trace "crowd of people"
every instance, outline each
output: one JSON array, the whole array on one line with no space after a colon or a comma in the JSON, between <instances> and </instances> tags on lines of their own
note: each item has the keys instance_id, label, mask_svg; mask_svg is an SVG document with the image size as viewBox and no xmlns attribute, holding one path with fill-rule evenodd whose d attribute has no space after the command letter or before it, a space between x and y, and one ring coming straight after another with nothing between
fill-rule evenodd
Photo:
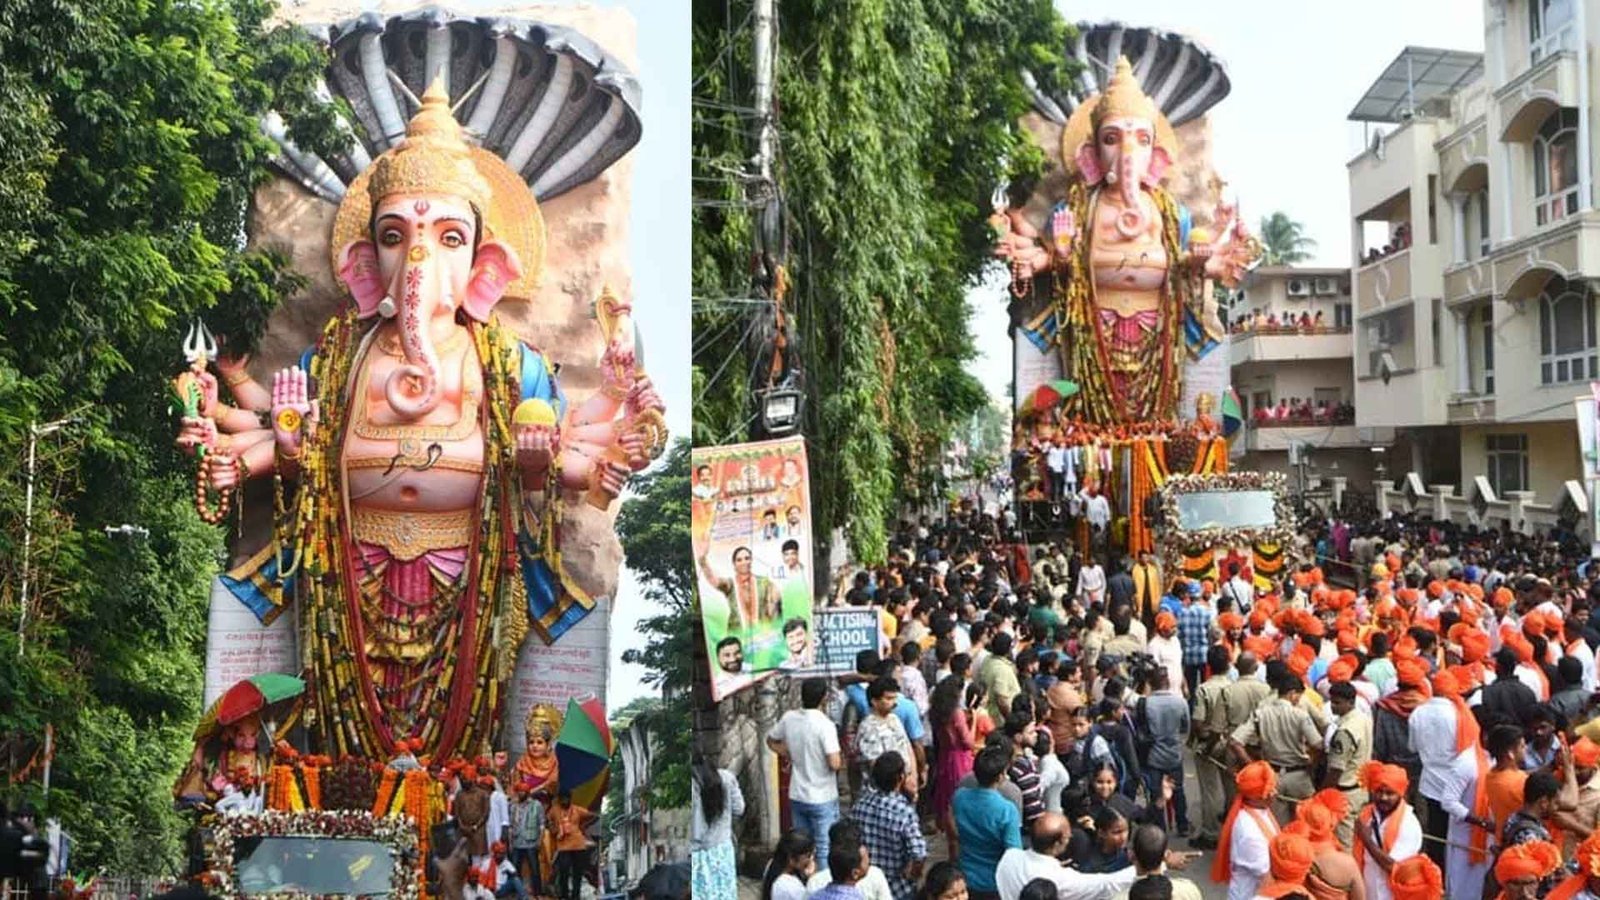
<instances>
[{"instance_id":1,"label":"crowd of people","mask_svg":"<svg viewBox=\"0 0 1600 900\"><path fill-rule=\"evenodd\" d=\"M1362 258L1363 265L1373 263L1381 260L1411 247L1412 239L1410 224L1404 222L1395 226L1391 231L1391 236L1389 241L1381 247L1369 248Z\"/></svg>"},{"instance_id":2,"label":"crowd of people","mask_svg":"<svg viewBox=\"0 0 1600 900\"><path fill-rule=\"evenodd\" d=\"M1199 879L1226 885L1229 898L1508 899L1600 897L1600 719L1595 719L1597 625L1589 615L1600 588L1588 574L1587 545L1405 520L1310 524L1301 558L1279 582L1256 581L1248 551L1230 554L1214 577L1192 580L1164 571L1156 558L1096 559L1071 546L1026 547L992 518L975 514L900 528L888 564L856 578L843 599L879 608L885 646L861 654L849 676L800 684L799 701L765 737L788 771L788 822L765 873L761 900L1020 900L1199 897ZM739 786L704 764L696 768L696 797L712 791L725 818ZM696 854L696 897L734 897L731 845L725 877L700 880L702 855ZM1327 544L1324 557L1343 583L1330 583L1310 549L1314 541Z\"/></svg>"},{"instance_id":3,"label":"crowd of people","mask_svg":"<svg viewBox=\"0 0 1600 900\"><path fill-rule=\"evenodd\" d=\"M1346 332L1350 329L1328 326L1323 310L1310 311L1305 309L1297 316L1287 312L1281 315L1275 310L1264 311L1256 308L1235 318L1230 328L1233 334L1299 334L1303 335L1325 333Z\"/></svg>"},{"instance_id":4,"label":"crowd of people","mask_svg":"<svg viewBox=\"0 0 1600 900\"><path fill-rule=\"evenodd\" d=\"M1282 397L1276 405L1264 403L1255 407L1250 414L1251 422L1258 427L1355 424L1355 412L1353 404L1325 400L1320 403L1308 398L1296 398Z\"/></svg>"}]
</instances>

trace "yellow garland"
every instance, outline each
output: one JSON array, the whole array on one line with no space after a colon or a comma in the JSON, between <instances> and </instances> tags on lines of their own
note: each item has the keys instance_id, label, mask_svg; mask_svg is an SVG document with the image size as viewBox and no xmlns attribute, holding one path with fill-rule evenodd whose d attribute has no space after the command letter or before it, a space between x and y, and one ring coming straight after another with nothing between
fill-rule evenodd
<instances>
[{"instance_id":1,"label":"yellow garland","mask_svg":"<svg viewBox=\"0 0 1600 900\"><path fill-rule=\"evenodd\" d=\"M388 813L395 791L396 781L398 774L394 769L386 767L383 772L371 812L374 817L385 817Z\"/></svg>"}]
</instances>

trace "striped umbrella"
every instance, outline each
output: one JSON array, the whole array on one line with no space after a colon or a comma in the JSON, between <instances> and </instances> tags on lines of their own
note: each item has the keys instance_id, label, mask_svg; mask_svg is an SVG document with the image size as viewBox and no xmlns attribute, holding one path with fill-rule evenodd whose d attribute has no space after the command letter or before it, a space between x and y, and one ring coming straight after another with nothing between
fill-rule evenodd
<instances>
[{"instance_id":1,"label":"striped umbrella","mask_svg":"<svg viewBox=\"0 0 1600 900\"><path fill-rule=\"evenodd\" d=\"M1224 438L1230 438L1242 428L1244 423L1244 417L1242 411L1242 404L1236 391L1231 386L1221 399L1220 410L1222 418L1222 430Z\"/></svg>"},{"instance_id":2,"label":"striped umbrella","mask_svg":"<svg viewBox=\"0 0 1600 900\"><path fill-rule=\"evenodd\" d=\"M591 697L581 702L569 699L563 726L555 741L555 751L559 766L560 789L571 792L574 804L593 809L604 795L608 785L610 760L614 746L603 704L596 698Z\"/></svg>"}]
</instances>

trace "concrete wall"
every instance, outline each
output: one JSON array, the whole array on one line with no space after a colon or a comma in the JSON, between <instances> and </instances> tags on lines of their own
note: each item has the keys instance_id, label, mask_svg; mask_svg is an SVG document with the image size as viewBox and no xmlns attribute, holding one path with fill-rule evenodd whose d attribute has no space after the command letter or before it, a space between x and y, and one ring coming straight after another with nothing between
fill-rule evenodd
<instances>
[{"instance_id":1,"label":"concrete wall","mask_svg":"<svg viewBox=\"0 0 1600 900\"><path fill-rule=\"evenodd\" d=\"M1572 407L1568 405L1566 422L1522 422L1479 427L1466 425L1461 428L1460 456L1461 460L1461 484L1456 491L1458 496L1466 495L1475 477L1487 474L1486 436L1490 434L1525 434L1528 438L1530 488L1540 504L1558 504L1565 495L1564 481L1582 478L1582 468Z\"/></svg>"}]
</instances>

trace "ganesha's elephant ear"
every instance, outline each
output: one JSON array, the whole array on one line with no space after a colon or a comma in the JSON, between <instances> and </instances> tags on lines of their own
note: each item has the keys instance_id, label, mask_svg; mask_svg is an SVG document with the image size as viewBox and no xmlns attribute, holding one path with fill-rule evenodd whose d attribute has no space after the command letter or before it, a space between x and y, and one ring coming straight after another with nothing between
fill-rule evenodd
<instances>
[{"instance_id":1,"label":"ganesha's elephant ear","mask_svg":"<svg viewBox=\"0 0 1600 900\"><path fill-rule=\"evenodd\" d=\"M1104 177L1105 173L1102 167L1096 147L1092 141L1086 141L1081 143L1075 152L1074 161L1080 174L1085 182L1090 185L1098 185Z\"/></svg>"},{"instance_id":2,"label":"ganesha's elephant ear","mask_svg":"<svg viewBox=\"0 0 1600 900\"><path fill-rule=\"evenodd\" d=\"M509 245L499 240L491 239L482 242L476 251L471 275L462 307L468 315L480 322L487 322L493 307L505 294L509 286L523 275L522 265Z\"/></svg>"},{"instance_id":3,"label":"ganesha's elephant ear","mask_svg":"<svg viewBox=\"0 0 1600 900\"><path fill-rule=\"evenodd\" d=\"M351 242L341 251L337 271L338 277L345 285L356 304L359 318L366 319L377 313L380 304L385 295L385 289L380 275L375 246L370 240L359 239Z\"/></svg>"}]
</instances>

